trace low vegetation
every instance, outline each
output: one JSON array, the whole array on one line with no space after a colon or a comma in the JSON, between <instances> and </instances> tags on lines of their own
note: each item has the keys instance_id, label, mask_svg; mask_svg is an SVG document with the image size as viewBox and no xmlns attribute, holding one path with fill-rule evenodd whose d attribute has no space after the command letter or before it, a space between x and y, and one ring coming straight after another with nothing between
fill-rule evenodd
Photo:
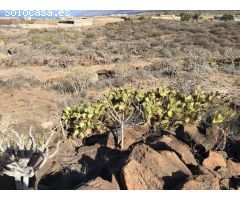
<instances>
[{"instance_id":1,"label":"low vegetation","mask_svg":"<svg viewBox=\"0 0 240 200\"><path fill-rule=\"evenodd\" d=\"M231 14L226 13L226 14L223 15L220 19L224 21L230 21L234 20L234 16Z\"/></svg>"},{"instance_id":2,"label":"low vegetation","mask_svg":"<svg viewBox=\"0 0 240 200\"><path fill-rule=\"evenodd\" d=\"M0 79L0 88L3 87L7 89L19 89L23 87L27 87L36 86L41 84L40 81L33 76L24 76L19 74L5 81L1 81Z\"/></svg>"},{"instance_id":3,"label":"low vegetation","mask_svg":"<svg viewBox=\"0 0 240 200\"><path fill-rule=\"evenodd\" d=\"M191 18L191 14L187 13L180 13L181 21L189 21Z\"/></svg>"},{"instance_id":4,"label":"low vegetation","mask_svg":"<svg viewBox=\"0 0 240 200\"><path fill-rule=\"evenodd\" d=\"M87 72L81 71L80 72L75 70L65 77L61 78L58 82L57 84L50 86L50 88L56 90L61 93L63 94L67 94L69 93L76 96L77 95L81 95L84 91L88 87L90 83L89 79L91 78L92 74Z\"/></svg>"},{"instance_id":5,"label":"low vegetation","mask_svg":"<svg viewBox=\"0 0 240 200\"><path fill-rule=\"evenodd\" d=\"M14 35L2 34L5 43L4 47L0 52L6 55L8 48L12 53L12 57L0 63L1 66L35 66L44 65L50 67L61 67L63 68L80 65L105 64L125 63L133 61L137 57L145 60L164 56L168 58L186 56L186 52L191 52L195 56L204 58L203 54L197 52L203 51L213 57L216 53L224 58L224 48L239 49L239 37L238 35L239 23L232 21L217 21L213 23L199 20L201 16L199 12L191 13L185 12L180 14L183 21L192 21L189 23L180 23L176 21L170 21L153 19L142 16L138 17L143 20L129 20L119 23L112 23L102 27L98 27L82 29L54 29L32 30L27 31L18 35ZM230 15L223 15L223 19L230 19ZM15 41L18 45L10 45L11 41ZM199 51L192 51L193 47ZM195 24L194 20L199 22Z\"/></svg>"},{"instance_id":6,"label":"low vegetation","mask_svg":"<svg viewBox=\"0 0 240 200\"><path fill-rule=\"evenodd\" d=\"M155 130L164 129L168 129L175 130L179 125L183 125L184 123L207 124L221 123L225 120L230 120L235 114L235 110L228 101L223 101L218 93L214 94L210 93L202 93L199 91L195 91L190 94L186 95L177 90L169 88L159 88L152 90L139 90L132 88L127 89L121 88L116 88L108 93L103 99L97 102L79 105L74 107L67 107L64 109L62 118L71 136L79 136L81 139L94 133L103 133L109 125L121 128L121 138L123 138L125 124L130 124L133 120L142 123L146 123Z\"/></svg>"}]
</instances>

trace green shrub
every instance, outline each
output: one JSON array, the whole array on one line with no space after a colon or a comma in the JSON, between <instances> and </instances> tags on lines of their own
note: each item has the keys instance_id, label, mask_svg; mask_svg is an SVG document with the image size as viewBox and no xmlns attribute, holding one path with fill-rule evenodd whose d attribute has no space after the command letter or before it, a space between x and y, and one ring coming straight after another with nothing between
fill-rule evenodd
<instances>
[{"instance_id":1,"label":"green shrub","mask_svg":"<svg viewBox=\"0 0 240 200\"><path fill-rule=\"evenodd\" d=\"M87 136L91 134L93 130L94 131L100 133L104 132L105 130L104 129L105 127L103 123L104 123L104 118L106 110L106 106L103 102L100 102L96 103L90 103L83 105L76 106L72 108L70 107L66 107L63 112L62 118L64 121L66 125L67 123L70 127L71 135L74 136L79 137L82 139Z\"/></svg>"},{"instance_id":2,"label":"green shrub","mask_svg":"<svg viewBox=\"0 0 240 200\"><path fill-rule=\"evenodd\" d=\"M175 89L166 87L146 91L132 88L128 89L118 88L111 90L102 100L95 103L83 104L72 108L70 107L65 108L63 112L62 118L69 128L71 135L78 136L82 138L94 132L100 133L104 132L109 121L117 121L114 115L123 120L117 120L118 121L123 121L128 122L125 119L132 115L136 111L140 111L143 115L143 123L147 123L151 127L155 129L166 129L175 130L180 125L187 123L193 123L197 125L204 123L214 124L215 123L220 123L229 119L235 115L235 110L231 108L230 103L222 100L218 93L203 93L199 91L195 91L190 94L186 95Z\"/></svg>"},{"instance_id":3,"label":"green shrub","mask_svg":"<svg viewBox=\"0 0 240 200\"><path fill-rule=\"evenodd\" d=\"M189 21L191 19L191 15L188 13L180 13L180 20L183 21Z\"/></svg>"},{"instance_id":4,"label":"green shrub","mask_svg":"<svg viewBox=\"0 0 240 200\"><path fill-rule=\"evenodd\" d=\"M234 20L234 16L231 14L226 13L224 14L223 15L220 19L223 21L230 21Z\"/></svg>"},{"instance_id":5,"label":"green shrub","mask_svg":"<svg viewBox=\"0 0 240 200\"><path fill-rule=\"evenodd\" d=\"M138 16L138 20L144 20L146 18L144 16L140 16L139 18Z\"/></svg>"}]
</instances>

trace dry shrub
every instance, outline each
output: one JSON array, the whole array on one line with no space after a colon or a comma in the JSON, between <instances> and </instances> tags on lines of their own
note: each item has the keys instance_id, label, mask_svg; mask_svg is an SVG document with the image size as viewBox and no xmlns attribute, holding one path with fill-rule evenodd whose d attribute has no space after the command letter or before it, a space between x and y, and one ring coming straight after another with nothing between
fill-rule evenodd
<instances>
[{"instance_id":1,"label":"dry shrub","mask_svg":"<svg viewBox=\"0 0 240 200\"><path fill-rule=\"evenodd\" d=\"M27 87L40 85L41 82L33 76L28 76L19 74L5 81L1 81L0 84L1 87L13 89L18 89L22 87Z\"/></svg>"},{"instance_id":2,"label":"dry shrub","mask_svg":"<svg viewBox=\"0 0 240 200\"><path fill-rule=\"evenodd\" d=\"M225 47L230 47L234 49L239 49L240 45L239 28L239 23L235 22L220 22L222 23L209 22L189 23L183 24L176 21L170 21L145 19L140 21L133 20L117 23L111 23L104 26L94 27L86 29L34 29L22 34L18 31L14 34L7 36L8 40L14 40L18 45L16 47L16 53L13 60L1 61L1 66L36 65L40 64L34 59L40 56L45 60L52 59L58 64L52 63L46 66L54 66L59 67L68 65L69 66L78 64L82 65L99 64L105 64L121 62L127 62L138 56L139 59L148 59L162 57L167 58L187 56L183 49L192 47L212 52L219 52L223 53ZM74 62L67 64L60 64L64 62L60 61L62 56L66 56L68 60L71 58ZM8 49L9 47L7 42L4 48ZM187 51L188 55L192 51Z\"/></svg>"},{"instance_id":3,"label":"dry shrub","mask_svg":"<svg viewBox=\"0 0 240 200\"><path fill-rule=\"evenodd\" d=\"M59 92L63 94L67 94L69 93L73 95L76 95L83 94L85 90L89 87L90 83L90 80L93 75L93 73L91 73L84 71L75 70L71 72L69 74L63 78L61 78L57 84L51 86L51 89L57 90Z\"/></svg>"}]
</instances>

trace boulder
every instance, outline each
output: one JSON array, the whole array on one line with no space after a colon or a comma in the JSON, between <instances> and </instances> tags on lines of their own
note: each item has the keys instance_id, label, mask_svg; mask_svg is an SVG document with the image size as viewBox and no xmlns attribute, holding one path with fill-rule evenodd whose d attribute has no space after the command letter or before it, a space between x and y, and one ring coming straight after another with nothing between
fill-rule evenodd
<instances>
[{"instance_id":1,"label":"boulder","mask_svg":"<svg viewBox=\"0 0 240 200\"><path fill-rule=\"evenodd\" d=\"M112 174L119 173L122 167L125 163L125 157L129 155L124 152L120 151L111 149L107 147L96 144L95 145L82 147L76 150L69 155L66 153L64 155L64 151L60 150L59 153L54 160L54 164L48 166L54 172L50 174L49 173L39 182L45 185L52 189L68 189L77 188L75 187L82 183L87 183L88 181L93 180L97 177L100 177L105 180L112 180ZM61 171L56 174L55 170L55 165L60 168L56 171ZM64 150L67 152L68 149ZM59 157L62 155L62 158Z\"/></svg>"},{"instance_id":2,"label":"boulder","mask_svg":"<svg viewBox=\"0 0 240 200\"><path fill-rule=\"evenodd\" d=\"M208 151L212 149L213 149L214 146L217 146L222 149L224 148L224 135L225 133L223 129L215 125L214 125L211 127L206 129L206 136L203 141L202 144L205 148Z\"/></svg>"},{"instance_id":3,"label":"boulder","mask_svg":"<svg viewBox=\"0 0 240 200\"><path fill-rule=\"evenodd\" d=\"M99 70L96 72L98 76L98 80L103 80L107 79L112 78L115 76L115 72L111 70L110 70L102 69L104 70Z\"/></svg>"},{"instance_id":4,"label":"boulder","mask_svg":"<svg viewBox=\"0 0 240 200\"><path fill-rule=\"evenodd\" d=\"M120 189L114 176L113 176L114 178L112 182L110 182L99 177L84 184L82 184L76 188L78 189L76 190L118 190Z\"/></svg>"},{"instance_id":5,"label":"boulder","mask_svg":"<svg viewBox=\"0 0 240 200\"><path fill-rule=\"evenodd\" d=\"M109 180L113 171L120 171L121 167L124 165L126 158L129 155L124 152L120 151L116 149L112 149L105 146L101 146L101 145L96 144L92 146L86 146L79 149L77 154L78 156L78 163L77 161L78 166L82 166L80 168L86 172L84 172L88 178L92 178L100 176L105 179Z\"/></svg>"},{"instance_id":6,"label":"boulder","mask_svg":"<svg viewBox=\"0 0 240 200\"><path fill-rule=\"evenodd\" d=\"M176 131L176 137L181 140L187 143L187 144L191 144L193 142L197 144L202 144L202 143L204 139L204 135L202 135L199 131L198 127L196 125L192 124L189 123L179 127Z\"/></svg>"},{"instance_id":7,"label":"boulder","mask_svg":"<svg viewBox=\"0 0 240 200\"><path fill-rule=\"evenodd\" d=\"M225 169L226 165L226 162L222 154L220 153L211 151L209 154L209 156L205 159L204 160L202 166L212 171L218 167L224 167Z\"/></svg>"},{"instance_id":8,"label":"boulder","mask_svg":"<svg viewBox=\"0 0 240 200\"><path fill-rule=\"evenodd\" d=\"M185 124L187 125L180 126L176 131L176 137L181 140L185 142L190 145L191 144L195 144L200 145L204 147L206 151L208 151L212 149L216 146L219 148L223 149L225 141L224 140L224 134L225 134L224 130L215 125L211 127L206 129L206 133L205 135L200 133L199 129L196 125L190 124Z\"/></svg>"},{"instance_id":9,"label":"boulder","mask_svg":"<svg viewBox=\"0 0 240 200\"><path fill-rule=\"evenodd\" d=\"M197 162L194 157L189 147L185 144L178 140L172 136L171 137L164 135L160 138L161 139L156 140L150 144L149 145L156 150L170 150L175 152L183 162L187 165L192 165L196 166L197 164Z\"/></svg>"},{"instance_id":10,"label":"boulder","mask_svg":"<svg viewBox=\"0 0 240 200\"><path fill-rule=\"evenodd\" d=\"M163 183L162 179L158 178L155 174L151 172L151 170L146 168L146 167L134 160L130 160L124 167L122 170L122 177L123 185L124 189L131 190L144 190L159 189L163 189L163 187L164 183Z\"/></svg>"},{"instance_id":11,"label":"boulder","mask_svg":"<svg viewBox=\"0 0 240 200\"><path fill-rule=\"evenodd\" d=\"M239 176L240 174L240 163L237 163L231 160L228 160L227 163L227 167L231 172L233 176Z\"/></svg>"},{"instance_id":12,"label":"boulder","mask_svg":"<svg viewBox=\"0 0 240 200\"><path fill-rule=\"evenodd\" d=\"M205 174L193 177L185 183L182 185L181 189L184 190L219 190L220 188L219 181L220 181L218 176L208 173L210 174Z\"/></svg>"},{"instance_id":13,"label":"boulder","mask_svg":"<svg viewBox=\"0 0 240 200\"><path fill-rule=\"evenodd\" d=\"M222 179L230 179L233 175L231 170L227 168L223 167L219 167L221 168L217 169L217 171L216 171Z\"/></svg>"},{"instance_id":14,"label":"boulder","mask_svg":"<svg viewBox=\"0 0 240 200\"><path fill-rule=\"evenodd\" d=\"M127 149L133 144L140 141L141 140L148 134L149 128L147 125L138 125L134 127L126 127L124 130L124 149ZM110 134L108 138L107 145L107 146L111 148L115 148L117 144L117 138L112 134Z\"/></svg>"},{"instance_id":15,"label":"boulder","mask_svg":"<svg viewBox=\"0 0 240 200\"><path fill-rule=\"evenodd\" d=\"M190 174L191 176L191 172L186 166L179 158L175 152L167 151L162 151L159 153L148 146L144 144L139 144L134 147L130 155L130 159L133 159L137 161L152 172L152 173L156 175L156 177L161 178L164 182L164 188L167 189L174 188L174 186L180 182L185 180Z\"/></svg>"}]
</instances>

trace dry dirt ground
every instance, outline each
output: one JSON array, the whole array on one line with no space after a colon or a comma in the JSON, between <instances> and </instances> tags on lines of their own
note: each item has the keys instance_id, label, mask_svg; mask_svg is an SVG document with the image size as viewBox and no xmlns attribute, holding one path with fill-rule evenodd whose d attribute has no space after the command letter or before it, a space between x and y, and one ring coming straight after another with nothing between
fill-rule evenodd
<instances>
[{"instance_id":1,"label":"dry dirt ground","mask_svg":"<svg viewBox=\"0 0 240 200\"><path fill-rule=\"evenodd\" d=\"M23 133L28 131L30 125L34 127L36 132L40 132L43 131L43 124L49 122L56 122L55 116L57 112L60 113L64 106L69 105L73 97L69 94L61 94L56 91L44 89L42 85L46 83L50 83L52 84L62 78L78 70L83 70L87 67L77 66L70 69L55 69L47 68L44 66L29 66L25 67L1 68L0 71L2 81L13 80L17 77L29 77L40 82L38 85L30 85L26 84L19 88L6 88L0 89L0 110L1 122L4 126L8 127L12 127L18 131L23 132ZM89 70L93 72L102 69L110 69L113 67L110 65L98 66L91 66ZM93 96L98 95L98 91L91 92L90 90L88 93L89 96Z\"/></svg>"},{"instance_id":2,"label":"dry dirt ground","mask_svg":"<svg viewBox=\"0 0 240 200\"><path fill-rule=\"evenodd\" d=\"M240 66L234 65L233 60L239 57L240 38L238 32L240 24L236 22L193 22L185 23L146 19L109 24L105 26L93 28L82 31L75 29L63 30L59 29L45 30L0 29L0 40L4 41L0 47L0 52L6 56L0 60L0 120L3 125L13 127L21 132L26 132L30 124L34 126L37 132L41 132L44 123L54 120L54 116L57 111L61 112L65 105L73 104L77 102L87 101L100 95L110 87L118 86L151 88L166 85L174 86L185 91L198 87L205 91L219 91L228 98L232 98L235 102L239 104L240 84L239 78L240 72ZM75 75L78 80L84 80L85 73L91 73L90 82L86 86L83 91L76 95L72 90L72 84L65 90L57 85L63 81L68 81L68 77ZM95 72L102 69L113 70L116 76L100 80ZM7 50L11 50L11 58L7 57ZM232 63L225 63L226 59L232 59ZM224 61L219 64L220 59Z\"/></svg>"}]
</instances>

